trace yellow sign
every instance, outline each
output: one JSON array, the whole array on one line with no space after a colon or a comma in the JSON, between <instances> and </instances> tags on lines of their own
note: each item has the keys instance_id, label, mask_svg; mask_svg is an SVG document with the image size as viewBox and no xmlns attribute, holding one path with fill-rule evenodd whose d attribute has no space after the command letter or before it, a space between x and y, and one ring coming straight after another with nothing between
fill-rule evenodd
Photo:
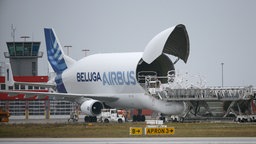
<instances>
[{"instance_id":1,"label":"yellow sign","mask_svg":"<svg viewBox=\"0 0 256 144\"><path fill-rule=\"evenodd\" d=\"M161 128L145 128L145 135L161 135L159 134L173 135L175 133L175 129L173 127L169 127L163 128L165 127Z\"/></svg>"},{"instance_id":2,"label":"yellow sign","mask_svg":"<svg viewBox=\"0 0 256 144\"><path fill-rule=\"evenodd\" d=\"M143 131L141 127L130 127L130 135L142 135Z\"/></svg>"}]
</instances>

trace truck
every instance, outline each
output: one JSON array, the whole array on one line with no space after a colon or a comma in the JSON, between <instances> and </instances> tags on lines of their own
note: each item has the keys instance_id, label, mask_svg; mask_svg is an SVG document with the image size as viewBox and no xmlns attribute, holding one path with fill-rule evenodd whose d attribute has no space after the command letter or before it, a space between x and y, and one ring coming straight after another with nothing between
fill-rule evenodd
<instances>
[{"instance_id":1,"label":"truck","mask_svg":"<svg viewBox=\"0 0 256 144\"><path fill-rule=\"evenodd\" d=\"M125 117L123 113L122 112L118 112L118 110L116 109L102 109L101 112L101 116L100 114L99 121L102 122L107 123L112 122L116 122L121 123L125 122Z\"/></svg>"}]
</instances>

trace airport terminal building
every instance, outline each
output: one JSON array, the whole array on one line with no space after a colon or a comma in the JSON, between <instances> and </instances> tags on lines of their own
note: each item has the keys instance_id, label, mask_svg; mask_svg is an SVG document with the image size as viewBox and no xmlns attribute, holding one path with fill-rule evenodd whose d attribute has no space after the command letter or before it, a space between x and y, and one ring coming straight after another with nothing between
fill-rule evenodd
<instances>
[{"instance_id":1,"label":"airport terminal building","mask_svg":"<svg viewBox=\"0 0 256 144\"><path fill-rule=\"evenodd\" d=\"M69 117L70 113L78 108L77 104L67 101L61 100L49 99L47 96L39 99L35 96L29 97L21 94L12 96L8 96L8 94L0 94L0 108L7 110L11 113L11 119L14 118L28 119L31 118L45 118L47 119L55 117ZM39 51L40 46L40 42L30 41L26 41L22 42L6 42L8 50L8 52L4 52L5 58L9 59L13 73L15 81L20 82L46 83L47 83L49 79L48 76L38 76L38 58L41 58L43 56L43 52ZM1 62L0 65L0 90L25 90L30 91L45 92L49 91L49 88L43 87L22 85L16 84L13 86L8 87L5 83L5 73L6 67L5 63Z\"/></svg>"}]
</instances>

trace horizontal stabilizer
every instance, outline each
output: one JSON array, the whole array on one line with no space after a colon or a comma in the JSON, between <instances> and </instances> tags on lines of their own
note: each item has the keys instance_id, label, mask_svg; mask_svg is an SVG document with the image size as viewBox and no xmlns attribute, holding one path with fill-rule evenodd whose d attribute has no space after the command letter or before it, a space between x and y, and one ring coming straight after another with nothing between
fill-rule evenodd
<instances>
[{"instance_id":1,"label":"horizontal stabilizer","mask_svg":"<svg viewBox=\"0 0 256 144\"><path fill-rule=\"evenodd\" d=\"M5 73L6 71L5 78L5 82L7 86L13 86L14 84L14 82L12 70L10 63L6 63L6 69Z\"/></svg>"}]
</instances>

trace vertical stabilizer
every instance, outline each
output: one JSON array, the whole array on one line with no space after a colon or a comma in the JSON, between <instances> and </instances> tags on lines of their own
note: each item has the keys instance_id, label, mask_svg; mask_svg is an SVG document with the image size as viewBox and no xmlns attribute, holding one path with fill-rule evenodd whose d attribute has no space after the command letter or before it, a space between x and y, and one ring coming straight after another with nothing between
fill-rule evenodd
<instances>
[{"instance_id":1,"label":"vertical stabilizer","mask_svg":"<svg viewBox=\"0 0 256 144\"><path fill-rule=\"evenodd\" d=\"M51 28L45 28L44 30L46 43L47 53L48 60L50 64L54 71L58 74L60 74L65 70L71 65L75 62L73 59L65 55L63 50L57 37L53 29Z\"/></svg>"}]
</instances>

